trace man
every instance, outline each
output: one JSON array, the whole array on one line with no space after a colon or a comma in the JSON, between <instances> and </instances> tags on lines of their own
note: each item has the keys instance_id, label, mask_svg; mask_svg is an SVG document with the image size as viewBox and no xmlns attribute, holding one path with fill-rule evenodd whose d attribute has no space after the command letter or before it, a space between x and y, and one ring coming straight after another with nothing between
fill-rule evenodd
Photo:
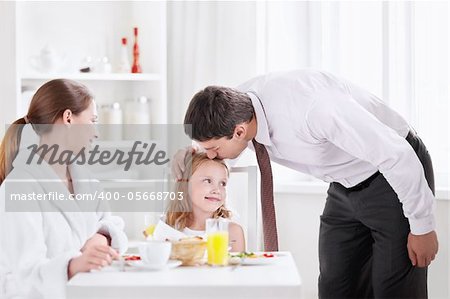
<instances>
[{"instance_id":1,"label":"man","mask_svg":"<svg viewBox=\"0 0 450 299\"><path fill-rule=\"evenodd\" d=\"M272 184L271 180L265 180L268 169L263 161L265 152L271 160L301 172L309 174L330 183L326 204L321 219L319 242L320 273L319 282L319 298L427 298L427 267L437 254L438 246L433 213L434 199L434 181L431 160L425 146L403 118L373 95L349 82L327 73L309 70L274 73L254 78L235 89L210 86L199 92L192 99L185 116L186 131L207 153L210 158L234 159L247 147L255 149L262 174L263 187Z\"/></svg>"}]
</instances>

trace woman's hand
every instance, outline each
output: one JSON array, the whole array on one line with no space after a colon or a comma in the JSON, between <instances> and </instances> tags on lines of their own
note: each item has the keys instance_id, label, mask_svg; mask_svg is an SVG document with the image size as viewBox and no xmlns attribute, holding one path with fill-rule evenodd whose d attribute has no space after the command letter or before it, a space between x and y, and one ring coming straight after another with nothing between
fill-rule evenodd
<instances>
[{"instance_id":1,"label":"woman's hand","mask_svg":"<svg viewBox=\"0 0 450 299\"><path fill-rule=\"evenodd\" d=\"M94 269L100 269L105 266L110 265L112 261L119 258L119 254L115 250L108 246L102 245L94 245L86 248L81 256L71 259L68 266L68 275L69 279L79 272L88 272Z\"/></svg>"},{"instance_id":2,"label":"woman's hand","mask_svg":"<svg viewBox=\"0 0 450 299\"><path fill-rule=\"evenodd\" d=\"M110 239L104 235L100 234L101 233L96 233L94 236L87 240L83 247L82 247L80 251L83 252L89 247L94 247L99 245L108 246L110 245Z\"/></svg>"}]
</instances>

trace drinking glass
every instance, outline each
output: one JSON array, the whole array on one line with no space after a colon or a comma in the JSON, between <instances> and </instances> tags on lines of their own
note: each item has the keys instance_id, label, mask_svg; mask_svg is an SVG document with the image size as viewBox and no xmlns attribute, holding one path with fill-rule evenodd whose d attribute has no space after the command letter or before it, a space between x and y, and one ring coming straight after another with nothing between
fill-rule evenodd
<instances>
[{"instance_id":1,"label":"drinking glass","mask_svg":"<svg viewBox=\"0 0 450 299\"><path fill-rule=\"evenodd\" d=\"M207 219L206 222L207 248L208 264L214 266L226 266L228 263L228 254L229 234L228 230L229 220L221 218L215 219Z\"/></svg>"},{"instance_id":2,"label":"drinking glass","mask_svg":"<svg viewBox=\"0 0 450 299\"><path fill-rule=\"evenodd\" d=\"M154 230L159 219L158 215L155 213L146 213L144 216L144 222L145 228L143 232L144 235L146 239L152 239Z\"/></svg>"}]
</instances>

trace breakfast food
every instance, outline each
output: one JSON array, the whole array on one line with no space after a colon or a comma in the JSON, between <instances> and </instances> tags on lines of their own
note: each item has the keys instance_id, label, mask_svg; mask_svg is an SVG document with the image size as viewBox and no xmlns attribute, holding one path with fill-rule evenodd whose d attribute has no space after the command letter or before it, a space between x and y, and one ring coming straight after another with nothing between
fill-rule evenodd
<instances>
[{"instance_id":1,"label":"breakfast food","mask_svg":"<svg viewBox=\"0 0 450 299\"><path fill-rule=\"evenodd\" d=\"M231 256L228 261L229 265L237 265L241 264L241 258L238 256Z\"/></svg>"},{"instance_id":2,"label":"breakfast food","mask_svg":"<svg viewBox=\"0 0 450 299\"><path fill-rule=\"evenodd\" d=\"M239 252L241 253L230 254L230 257L248 258L270 258L274 257L274 254L272 253L266 253L266 252L258 254L251 252Z\"/></svg>"},{"instance_id":3,"label":"breakfast food","mask_svg":"<svg viewBox=\"0 0 450 299\"><path fill-rule=\"evenodd\" d=\"M229 264L232 265L261 265L270 264L276 261L278 256L278 254L267 252L256 253L252 252L240 252L238 253L231 253L229 256Z\"/></svg>"},{"instance_id":4,"label":"breakfast food","mask_svg":"<svg viewBox=\"0 0 450 299\"><path fill-rule=\"evenodd\" d=\"M205 255L207 244L203 238L199 237L186 237L188 238L183 238L178 241L172 242L172 246L171 259L174 259L182 261L182 265L202 265L205 261Z\"/></svg>"},{"instance_id":5,"label":"breakfast food","mask_svg":"<svg viewBox=\"0 0 450 299\"><path fill-rule=\"evenodd\" d=\"M136 261L141 260L140 256L136 255L124 255L123 257L125 261Z\"/></svg>"}]
</instances>

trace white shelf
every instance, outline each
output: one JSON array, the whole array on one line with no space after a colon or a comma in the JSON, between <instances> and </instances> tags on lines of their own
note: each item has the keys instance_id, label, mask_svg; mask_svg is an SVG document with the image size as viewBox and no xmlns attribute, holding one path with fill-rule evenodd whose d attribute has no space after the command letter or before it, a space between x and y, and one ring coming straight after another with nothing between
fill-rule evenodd
<instances>
[{"instance_id":1,"label":"white shelf","mask_svg":"<svg viewBox=\"0 0 450 299\"><path fill-rule=\"evenodd\" d=\"M49 80L58 78L62 78L75 80L94 81L156 81L161 80L161 75L154 73L143 73L139 74L125 73L47 73L33 73L31 74L26 74L20 78L23 80Z\"/></svg>"},{"instance_id":2,"label":"white shelf","mask_svg":"<svg viewBox=\"0 0 450 299\"><path fill-rule=\"evenodd\" d=\"M152 184L167 184L167 180L157 179L146 179L148 180L140 179L104 179L100 180L102 188L106 190L115 189L129 189L124 191L135 191L136 188L141 189L146 189L146 191L150 192L153 190L148 190L151 183Z\"/></svg>"},{"instance_id":3,"label":"white shelf","mask_svg":"<svg viewBox=\"0 0 450 299\"><path fill-rule=\"evenodd\" d=\"M101 148L114 148L112 149L119 148L132 148L134 144L137 140L123 140L117 141L103 140L99 140L95 142L94 141L93 146L97 145ZM161 140L139 140L141 143L139 145L141 148L143 143L146 143L150 145L153 143L159 144L163 144Z\"/></svg>"},{"instance_id":4,"label":"white shelf","mask_svg":"<svg viewBox=\"0 0 450 299\"><path fill-rule=\"evenodd\" d=\"M26 114L34 93L45 82L58 78L64 78L80 82L89 89L99 107L117 102L125 108L127 101L144 96L151 100L148 112L151 124L166 124L168 117L167 84L166 80L167 68L167 3L163 1L121 1L112 3L100 1L66 2L7 1L7 5L1 5L0 17L7 16L6 21L13 27L5 42L12 47L9 63L0 72L12 80L8 81L3 93L9 100L4 103L8 123ZM107 56L113 70L117 69L121 59L121 38L126 37L129 41L127 55L130 63L132 61L133 27L139 28L140 63L144 72L140 74L124 73L82 73L78 71L86 57L91 57L94 66L100 58ZM34 68L40 65L31 61L38 61L44 47L49 47L60 62L53 66L54 71L44 72ZM120 143L119 146L127 146L127 143ZM85 19L87 10L90 17ZM155 132L149 132L150 137Z\"/></svg>"}]
</instances>

